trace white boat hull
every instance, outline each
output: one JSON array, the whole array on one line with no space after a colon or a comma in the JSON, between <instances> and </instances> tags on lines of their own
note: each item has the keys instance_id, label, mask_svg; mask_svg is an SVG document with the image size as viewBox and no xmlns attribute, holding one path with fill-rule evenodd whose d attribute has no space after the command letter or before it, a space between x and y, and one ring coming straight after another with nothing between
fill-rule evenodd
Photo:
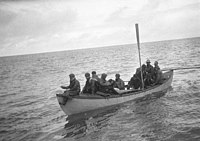
<instances>
[{"instance_id":1,"label":"white boat hull","mask_svg":"<svg viewBox=\"0 0 200 141\"><path fill-rule=\"evenodd\" d=\"M164 92L168 91L167 90L171 85L173 77L173 70L170 71L163 74L163 75L166 80L165 81L163 84L146 89L142 91L134 92L126 94L124 94L121 96L117 96L108 98L104 98L100 96L96 97L97 98L93 97L89 98L85 96L76 97L76 98L69 99L65 105L60 104L60 106L64 112L68 115L76 114L85 112L101 108L115 105L123 103L137 99L153 93ZM59 103L62 103L63 99L63 96L59 94L57 94L57 98Z\"/></svg>"}]
</instances>

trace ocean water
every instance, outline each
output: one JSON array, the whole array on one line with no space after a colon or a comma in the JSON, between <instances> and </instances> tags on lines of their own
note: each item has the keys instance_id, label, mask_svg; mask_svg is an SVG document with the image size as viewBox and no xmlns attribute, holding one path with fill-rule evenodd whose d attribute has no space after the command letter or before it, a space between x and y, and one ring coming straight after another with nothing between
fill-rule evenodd
<instances>
[{"instance_id":1,"label":"ocean water","mask_svg":"<svg viewBox=\"0 0 200 141\"><path fill-rule=\"evenodd\" d=\"M136 45L120 45L117 46L69 51L28 55L4 57L0 57L0 140L5 141L13 140L18 141L72 141L76 140L80 141L84 140L91 141L109 141L113 140L134 141L200 141L200 69L180 70L175 71L172 86L167 93L159 95L155 97L130 102L111 108L88 113L86 115L72 116L68 117L60 108L55 95L55 91L59 90L61 85L69 85L68 73L74 73L80 82L82 87L85 82L84 73L95 70L99 74L106 72L109 78L114 79L115 73L120 73L123 80L129 80L139 65L138 53ZM200 38L185 39L145 43L141 44L141 54L143 64L148 57L152 63L157 60L161 68L191 67L200 66Z\"/></svg>"}]
</instances>

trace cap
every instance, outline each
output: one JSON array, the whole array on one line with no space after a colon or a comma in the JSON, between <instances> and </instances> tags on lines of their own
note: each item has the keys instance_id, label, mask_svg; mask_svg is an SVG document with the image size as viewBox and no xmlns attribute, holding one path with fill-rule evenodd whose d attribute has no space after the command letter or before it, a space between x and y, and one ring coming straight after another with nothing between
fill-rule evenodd
<instances>
[{"instance_id":1,"label":"cap","mask_svg":"<svg viewBox=\"0 0 200 141\"><path fill-rule=\"evenodd\" d=\"M146 63L151 63L149 59L147 59Z\"/></svg>"},{"instance_id":2,"label":"cap","mask_svg":"<svg viewBox=\"0 0 200 141\"><path fill-rule=\"evenodd\" d=\"M114 75L120 77L120 74L119 74Z\"/></svg>"},{"instance_id":3,"label":"cap","mask_svg":"<svg viewBox=\"0 0 200 141\"><path fill-rule=\"evenodd\" d=\"M72 73L68 76L73 77L74 77L76 76Z\"/></svg>"},{"instance_id":4,"label":"cap","mask_svg":"<svg viewBox=\"0 0 200 141\"><path fill-rule=\"evenodd\" d=\"M108 75L104 73L103 72L102 77L106 77Z\"/></svg>"},{"instance_id":5,"label":"cap","mask_svg":"<svg viewBox=\"0 0 200 141\"><path fill-rule=\"evenodd\" d=\"M85 77L90 77L90 74L89 73L85 73Z\"/></svg>"},{"instance_id":6,"label":"cap","mask_svg":"<svg viewBox=\"0 0 200 141\"><path fill-rule=\"evenodd\" d=\"M92 74L96 74L96 71L92 71Z\"/></svg>"}]
</instances>

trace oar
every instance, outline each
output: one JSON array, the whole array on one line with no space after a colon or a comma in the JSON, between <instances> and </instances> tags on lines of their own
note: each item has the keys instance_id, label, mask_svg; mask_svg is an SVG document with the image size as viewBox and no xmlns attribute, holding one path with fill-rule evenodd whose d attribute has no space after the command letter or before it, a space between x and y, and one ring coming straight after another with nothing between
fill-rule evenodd
<instances>
[{"instance_id":1,"label":"oar","mask_svg":"<svg viewBox=\"0 0 200 141\"><path fill-rule=\"evenodd\" d=\"M200 66L196 66L198 67L184 67L172 68L168 68L160 69L163 71L175 70L179 70L192 69L200 69Z\"/></svg>"}]
</instances>

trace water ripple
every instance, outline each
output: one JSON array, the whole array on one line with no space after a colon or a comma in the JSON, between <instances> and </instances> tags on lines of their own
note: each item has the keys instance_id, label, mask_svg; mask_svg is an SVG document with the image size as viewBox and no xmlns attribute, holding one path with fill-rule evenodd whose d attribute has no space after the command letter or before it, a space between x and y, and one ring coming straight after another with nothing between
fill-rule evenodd
<instances>
[{"instance_id":1,"label":"water ripple","mask_svg":"<svg viewBox=\"0 0 200 141\"><path fill-rule=\"evenodd\" d=\"M200 73L198 69L194 70L186 70L174 71L174 77L171 89L165 94L153 94L144 98L109 109L99 110L83 115L68 117L66 122L66 116L60 108L55 96L54 91L58 90L60 85L67 85L69 82L69 73L74 73L80 82L82 88L85 82L84 73L95 70L99 76L104 72L108 74L108 79L114 79L115 73L120 73L123 80L129 80L139 65L138 60L138 53L136 45L121 45L104 48L89 49L29 55L6 57L1 57L0 62L0 107L0 140L53 140L86 140L90 141L97 140L113 140L164 141L179 140L183 141L190 140L200 140L200 109ZM200 66L199 58L200 54L200 38L187 39L145 43L141 44L141 48L142 64L149 58L153 62L157 60L161 68L166 68Z\"/></svg>"}]
</instances>

